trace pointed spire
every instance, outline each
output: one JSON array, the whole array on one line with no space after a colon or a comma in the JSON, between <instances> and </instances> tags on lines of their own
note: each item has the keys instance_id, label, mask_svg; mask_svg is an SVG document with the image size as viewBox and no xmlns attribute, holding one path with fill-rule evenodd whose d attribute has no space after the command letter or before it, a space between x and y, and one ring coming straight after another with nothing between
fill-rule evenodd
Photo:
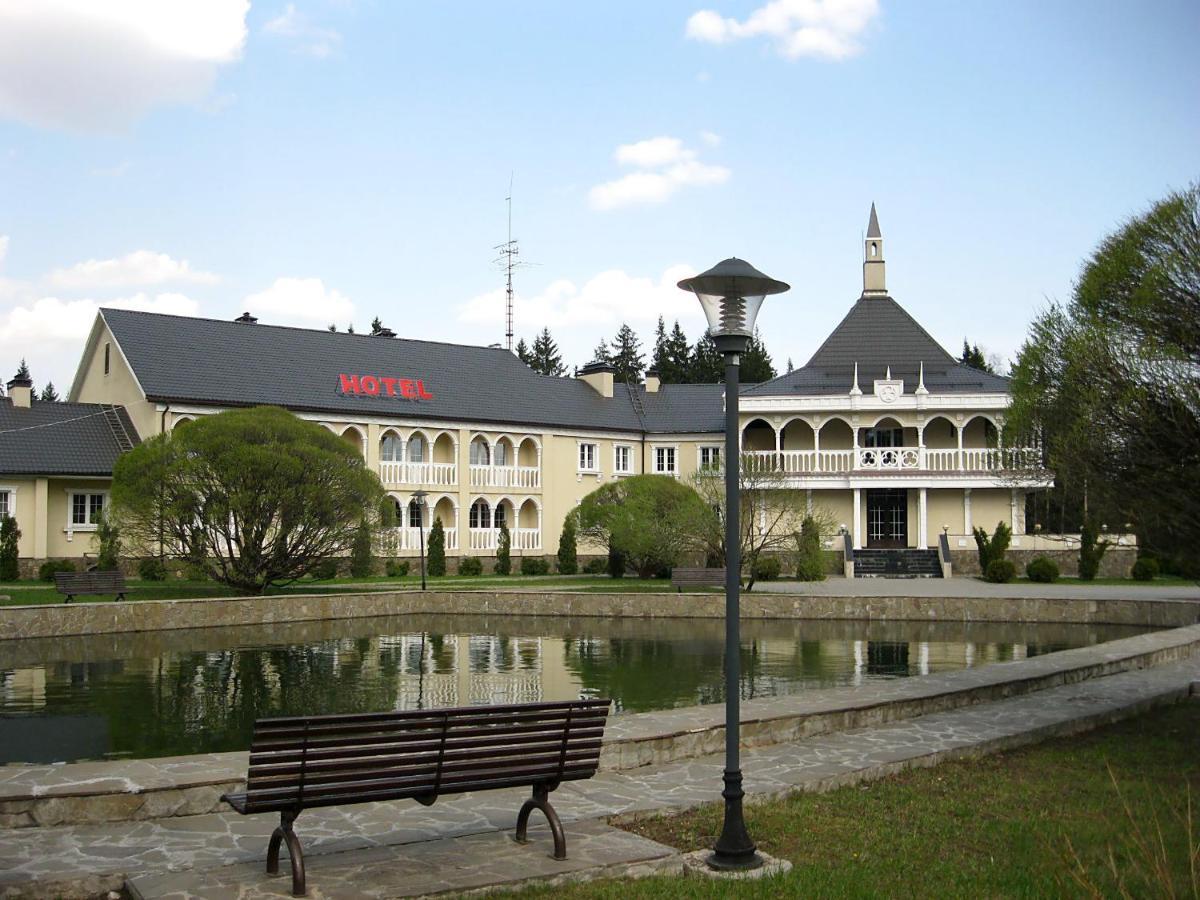
<instances>
[{"instance_id":1,"label":"pointed spire","mask_svg":"<svg viewBox=\"0 0 1200 900\"><path fill-rule=\"evenodd\" d=\"M849 393L852 396L861 396L862 392L858 383L858 364L856 360L854 367L853 383Z\"/></svg>"},{"instance_id":2,"label":"pointed spire","mask_svg":"<svg viewBox=\"0 0 1200 900\"><path fill-rule=\"evenodd\" d=\"M923 359L920 363L919 376L919 383L915 393L919 395L924 395L929 393L923 382Z\"/></svg>"},{"instance_id":3,"label":"pointed spire","mask_svg":"<svg viewBox=\"0 0 1200 900\"><path fill-rule=\"evenodd\" d=\"M869 238L880 238L882 237L877 215L875 205L872 201L868 227L866 235Z\"/></svg>"},{"instance_id":4,"label":"pointed spire","mask_svg":"<svg viewBox=\"0 0 1200 900\"><path fill-rule=\"evenodd\" d=\"M892 376L890 370L890 366L889 364L886 368L886 377L885 375L886 380L892 380Z\"/></svg>"}]
</instances>

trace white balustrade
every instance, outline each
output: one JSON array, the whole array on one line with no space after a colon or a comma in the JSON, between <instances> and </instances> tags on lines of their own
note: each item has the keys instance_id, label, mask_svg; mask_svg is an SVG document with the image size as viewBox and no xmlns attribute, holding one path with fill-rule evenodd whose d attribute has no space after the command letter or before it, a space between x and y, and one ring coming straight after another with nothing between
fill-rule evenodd
<instances>
[{"instance_id":1,"label":"white balustrade","mask_svg":"<svg viewBox=\"0 0 1200 900\"><path fill-rule=\"evenodd\" d=\"M863 470L886 471L974 472L994 472L1018 468L1035 468L1039 458L1037 448L966 448L934 449L914 447L878 447L853 450L819 450L743 451L746 469L753 473L777 472L783 475L840 474Z\"/></svg>"},{"instance_id":2,"label":"white balustrade","mask_svg":"<svg viewBox=\"0 0 1200 900\"><path fill-rule=\"evenodd\" d=\"M856 469L896 470L920 468L920 453L918 448L892 447L877 447L873 448L858 448Z\"/></svg>"},{"instance_id":3,"label":"white balustrade","mask_svg":"<svg viewBox=\"0 0 1200 900\"><path fill-rule=\"evenodd\" d=\"M470 482L472 487L519 488L529 489L540 488L540 468L536 466L500 466L471 464L470 469Z\"/></svg>"},{"instance_id":4,"label":"white balustrade","mask_svg":"<svg viewBox=\"0 0 1200 900\"><path fill-rule=\"evenodd\" d=\"M378 535L378 548L382 556L387 556L407 552L418 553L421 546L421 535L416 527L396 527L382 530ZM451 524L444 527L445 550L458 550L458 531L456 525ZM428 550L430 530L427 526L424 530L424 539L426 551Z\"/></svg>"},{"instance_id":5,"label":"white balustrade","mask_svg":"<svg viewBox=\"0 0 1200 900\"><path fill-rule=\"evenodd\" d=\"M541 533L539 528L512 528L510 532L510 550L541 550ZM469 548L473 550L496 550L499 542L499 530L494 528L469 528Z\"/></svg>"},{"instance_id":6,"label":"white balustrade","mask_svg":"<svg viewBox=\"0 0 1200 900\"><path fill-rule=\"evenodd\" d=\"M386 485L418 485L455 486L458 482L456 463L393 461L381 461L379 465L380 480Z\"/></svg>"}]
</instances>

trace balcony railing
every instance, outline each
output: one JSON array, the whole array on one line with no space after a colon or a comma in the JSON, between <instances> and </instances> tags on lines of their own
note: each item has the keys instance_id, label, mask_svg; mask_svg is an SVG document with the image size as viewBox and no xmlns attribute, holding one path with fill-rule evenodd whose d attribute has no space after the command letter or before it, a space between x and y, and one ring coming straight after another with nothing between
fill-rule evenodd
<instances>
[{"instance_id":1,"label":"balcony railing","mask_svg":"<svg viewBox=\"0 0 1200 900\"><path fill-rule=\"evenodd\" d=\"M470 486L478 488L506 488L529 489L540 488L540 468L536 466L514 466L470 465Z\"/></svg>"},{"instance_id":2,"label":"balcony railing","mask_svg":"<svg viewBox=\"0 0 1200 900\"><path fill-rule=\"evenodd\" d=\"M511 550L541 550L541 533L539 528L512 528L510 532ZM470 528L468 532L469 538L469 548L473 550L494 550L498 547L499 535L499 530L494 528Z\"/></svg>"},{"instance_id":3,"label":"balcony railing","mask_svg":"<svg viewBox=\"0 0 1200 900\"><path fill-rule=\"evenodd\" d=\"M1040 457L1037 448L964 448L936 449L913 447L877 447L840 450L824 450L744 451L745 465L755 472L779 472L785 475L828 475L878 471L962 473L976 473L1010 471L1037 467Z\"/></svg>"},{"instance_id":4,"label":"balcony railing","mask_svg":"<svg viewBox=\"0 0 1200 900\"><path fill-rule=\"evenodd\" d=\"M457 465L453 463L395 461L382 461L379 465L380 480L386 485L417 485L454 486L458 485Z\"/></svg>"},{"instance_id":5,"label":"balcony railing","mask_svg":"<svg viewBox=\"0 0 1200 900\"><path fill-rule=\"evenodd\" d=\"M379 549L382 555L394 555L404 552L419 552L421 546L419 530L414 527L396 527L383 530L379 536ZM458 551L458 528L452 525L445 528L444 532L445 540L445 549ZM429 541L429 528L425 528L424 541L427 550Z\"/></svg>"}]
</instances>

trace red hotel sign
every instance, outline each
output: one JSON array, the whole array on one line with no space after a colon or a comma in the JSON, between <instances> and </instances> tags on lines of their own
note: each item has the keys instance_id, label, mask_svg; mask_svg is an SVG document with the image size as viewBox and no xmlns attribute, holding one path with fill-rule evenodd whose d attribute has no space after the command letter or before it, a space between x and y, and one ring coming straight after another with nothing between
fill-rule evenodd
<instances>
[{"instance_id":1,"label":"red hotel sign","mask_svg":"<svg viewBox=\"0 0 1200 900\"><path fill-rule=\"evenodd\" d=\"M364 396L374 397L379 396L396 397L413 400L430 400L434 397L426 390L422 380L369 375L357 375L339 374L341 392L345 395Z\"/></svg>"}]
</instances>

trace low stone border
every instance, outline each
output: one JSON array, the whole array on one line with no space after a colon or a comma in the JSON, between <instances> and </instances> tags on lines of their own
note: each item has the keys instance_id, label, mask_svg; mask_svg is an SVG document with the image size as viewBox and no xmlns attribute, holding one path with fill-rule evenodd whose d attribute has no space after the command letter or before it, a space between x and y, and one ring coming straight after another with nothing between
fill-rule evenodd
<instances>
[{"instance_id":1,"label":"low stone border","mask_svg":"<svg viewBox=\"0 0 1200 900\"><path fill-rule=\"evenodd\" d=\"M817 735L872 726L1180 660L1200 653L1200 624L1022 660L881 683L864 688L838 688L743 703L741 734L745 747L767 746ZM237 752L161 759L55 765L8 766L0 768L0 829L149 819L217 811L221 794L242 786L248 754ZM601 769L619 771L719 753L724 745L724 706L714 705L612 717L601 754Z\"/></svg>"},{"instance_id":2,"label":"low stone border","mask_svg":"<svg viewBox=\"0 0 1200 900\"><path fill-rule=\"evenodd\" d=\"M5 639L275 623L402 614L481 614L588 617L724 618L724 597L718 594L449 591L399 591L210 599L84 603L0 607L0 653ZM769 593L746 593L741 600L742 618L1121 624L1169 628L1200 623L1200 603L1189 600L1088 599L1019 597L982 597L966 598L821 596Z\"/></svg>"}]
</instances>

